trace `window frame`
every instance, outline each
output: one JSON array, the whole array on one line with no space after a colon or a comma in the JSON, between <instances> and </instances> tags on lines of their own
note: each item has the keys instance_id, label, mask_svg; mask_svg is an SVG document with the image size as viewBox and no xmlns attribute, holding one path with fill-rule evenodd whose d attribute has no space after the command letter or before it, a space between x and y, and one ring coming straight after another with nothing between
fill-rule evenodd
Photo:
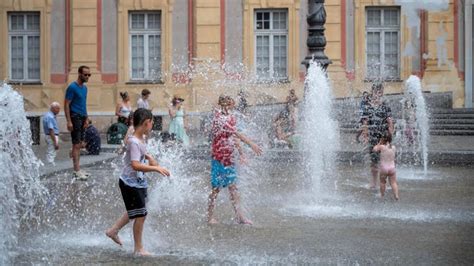
<instances>
[{"instance_id":1,"label":"window frame","mask_svg":"<svg viewBox=\"0 0 474 266\"><path fill-rule=\"evenodd\" d=\"M401 11L399 7L393 6L370 6L365 8L365 69L366 73L365 75L365 79L370 81L377 80L381 78L382 81L399 81L401 77ZM395 76L387 76L385 73L385 33L391 33L396 31L397 35L397 69L396 67L397 75ZM380 33L379 41L380 57L380 69L378 73L379 77L375 76L369 76L368 47L368 37L369 33ZM385 11L389 11L387 10L397 11L398 15L397 25L384 25ZM376 10L380 11L380 26L369 26L369 19L368 12L372 10Z\"/></svg>"},{"instance_id":2,"label":"window frame","mask_svg":"<svg viewBox=\"0 0 474 266\"><path fill-rule=\"evenodd\" d=\"M280 82L288 81L289 77L289 35L289 10L286 8L260 8L258 9L254 9L253 16L254 21L253 25L254 35L254 72L256 77L258 81L269 82L275 81ZM286 71L285 76L275 77L274 74L274 36L282 36L283 34L286 38ZM269 36L269 77L261 77L257 71L257 36ZM270 12L270 18L269 23L270 25L270 29L257 29L257 12ZM286 29L273 29L273 16L275 12L281 12L283 11L286 15Z\"/></svg>"},{"instance_id":3,"label":"window frame","mask_svg":"<svg viewBox=\"0 0 474 266\"><path fill-rule=\"evenodd\" d=\"M41 66L41 12L31 11L20 12L14 11L16 12L7 12L7 21L8 43L8 78L10 82L17 83L32 83L41 82L41 73L42 75ZM12 58L12 37L22 37L23 47L23 79L14 79L12 69L13 65ZM28 57L29 53L28 44L28 37L39 37L39 45L38 50L39 58L38 71L39 75L38 78L29 78L30 74L28 70ZM38 19L39 25L37 30L27 30L27 16L32 14L37 15ZM12 21L11 17L15 15L21 15L23 18L23 29L19 30L12 30Z\"/></svg>"},{"instance_id":4,"label":"window frame","mask_svg":"<svg viewBox=\"0 0 474 266\"><path fill-rule=\"evenodd\" d=\"M163 81L163 74L162 70L163 68L162 51L163 47L162 36L162 22L163 18L161 10L156 10L154 11L129 11L128 18L128 39L129 61L129 79L132 83L136 82L155 83ZM144 40L144 55L143 53L144 61L144 78L133 78L132 45L132 35L143 36ZM150 78L149 67L149 36L159 36L160 42L160 59L159 66L160 64L160 69L158 77L154 79ZM139 15L141 14L145 15L144 20L144 29L132 29L132 15ZM148 14L159 14L160 29L148 29Z\"/></svg>"}]
</instances>

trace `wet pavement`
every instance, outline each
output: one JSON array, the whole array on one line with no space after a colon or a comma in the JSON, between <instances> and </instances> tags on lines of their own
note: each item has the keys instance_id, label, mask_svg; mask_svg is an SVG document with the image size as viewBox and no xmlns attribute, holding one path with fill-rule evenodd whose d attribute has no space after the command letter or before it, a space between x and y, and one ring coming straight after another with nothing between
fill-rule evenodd
<instances>
[{"instance_id":1,"label":"wet pavement","mask_svg":"<svg viewBox=\"0 0 474 266\"><path fill-rule=\"evenodd\" d=\"M152 264L178 264L187 265L220 264L232 265L243 264L409 264L431 264L470 265L474 264L474 168L433 166L425 174L419 167L399 166L398 173L401 201L395 202L390 190L385 199L381 199L378 192L367 188L368 170L365 165L341 163L331 176L317 178L305 175L298 164L252 160L249 165L239 169L239 187L247 214L254 222L253 226L238 225L234 221L227 190L219 195L216 214L221 224L210 226L205 222L207 196L209 192L209 160L193 160L178 158L174 162L165 160L164 165L169 167L174 175L168 180L152 174L148 206L149 210L144 233L145 247L155 255L148 258L137 258L132 255L133 243L130 224L120 234L125 246L121 249L103 234L104 230L114 222L124 210L118 187L119 159L113 159L83 168L94 175L88 182L73 181L61 172L43 177L43 182L50 191L48 203L37 210L41 218L39 223L23 227L14 263L22 265L41 264L103 264L107 265Z\"/></svg>"}]
</instances>

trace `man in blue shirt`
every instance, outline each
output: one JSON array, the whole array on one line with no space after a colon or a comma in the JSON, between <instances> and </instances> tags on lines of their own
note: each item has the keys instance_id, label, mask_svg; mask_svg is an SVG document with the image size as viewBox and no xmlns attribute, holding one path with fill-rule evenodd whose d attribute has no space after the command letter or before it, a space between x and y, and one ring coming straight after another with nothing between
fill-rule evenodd
<instances>
[{"instance_id":1,"label":"man in blue shirt","mask_svg":"<svg viewBox=\"0 0 474 266\"><path fill-rule=\"evenodd\" d=\"M43 119L43 128L45 136L45 140L47 144L47 150L46 159L48 163L54 165L54 161L56 156L56 152L59 148L58 140L59 130L56 117L60 110L60 106L58 102L54 102L50 104L50 110L44 114Z\"/></svg>"},{"instance_id":2,"label":"man in blue shirt","mask_svg":"<svg viewBox=\"0 0 474 266\"><path fill-rule=\"evenodd\" d=\"M72 145L73 143L72 152L73 166L74 168L73 177L82 180L86 180L90 175L80 170L80 152L84 139L84 135L87 116L87 94L88 90L85 84L87 82L91 75L89 67L85 66L80 66L78 69L78 79L69 85L66 91L64 104L65 114L67 121L67 128L71 133Z\"/></svg>"}]
</instances>

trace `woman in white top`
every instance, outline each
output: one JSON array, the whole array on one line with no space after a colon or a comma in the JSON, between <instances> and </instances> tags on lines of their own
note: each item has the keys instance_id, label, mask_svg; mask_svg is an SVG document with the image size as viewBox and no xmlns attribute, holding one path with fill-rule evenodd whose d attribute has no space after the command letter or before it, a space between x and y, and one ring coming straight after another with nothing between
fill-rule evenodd
<instances>
[{"instance_id":1,"label":"woman in white top","mask_svg":"<svg viewBox=\"0 0 474 266\"><path fill-rule=\"evenodd\" d=\"M129 98L128 92L120 92L120 94L122 101L117 104L115 113L118 118L118 122L123 123L128 125L128 119L132 110L132 108L130 102L130 96Z\"/></svg>"},{"instance_id":2,"label":"woman in white top","mask_svg":"<svg viewBox=\"0 0 474 266\"><path fill-rule=\"evenodd\" d=\"M153 108L150 108L148 100L149 96L152 93L147 89L143 89L141 93L141 97L137 100L137 108L142 108L150 110Z\"/></svg>"}]
</instances>

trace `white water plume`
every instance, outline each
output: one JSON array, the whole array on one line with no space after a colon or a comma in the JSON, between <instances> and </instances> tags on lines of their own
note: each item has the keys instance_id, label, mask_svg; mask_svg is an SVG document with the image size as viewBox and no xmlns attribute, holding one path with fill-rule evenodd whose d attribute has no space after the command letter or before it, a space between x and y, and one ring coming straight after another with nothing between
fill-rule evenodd
<instances>
[{"instance_id":1,"label":"white water plume","mask_svg":"<svg viewBox=\"0 0 474 266\"><path fill-rule=\"evenodd\" d=\"M305 81L305 98L303 114L303 120L301 132L303 133L303 147L305 154L305 161L306 173L310 176L312 184L313 191L322 192L320 188L322 179L332 175L336 158L336 152L339 147L339 141L338 122L333 118L332 103L333 97L332 90L325 72L318 63L311 61Z\"/></svg>"},{"instance_id":2,"label":"white water plume","mask_svg":"<svg viewBox=\"0 0 474 266\"><path fill-rule=\"evenodd\" d=\"M21 222L26 221L30 224L32 219L37 218L34 212L34 208L45 201L47 191L39 181L41 161L37 159L32 150L31 144L32 144L30 125L27 119L24 107L23 97L8 85L4 83L0 88L0 166L1 170L0 175L0 262L1 265L9 264L9 258L13 248L16 244L18 231Z\"/></svg>"},{"instance_id":3,"label":"white water plume","mask_svg":"<svg viewBox=\"0 0 474 266\"><path fill-rule=\"evenodd\" d=\"M413 96L413 99L415 107L416 126L419 130L417 139L419 140L420 149L421 155L423 162L423 167L426 174L428 163L428 154L429 132L429 115L423 94L422 93L421 81L417 76L411 75L406 82L406 90L408 94Z\"/></svg>"}]
</instances>

